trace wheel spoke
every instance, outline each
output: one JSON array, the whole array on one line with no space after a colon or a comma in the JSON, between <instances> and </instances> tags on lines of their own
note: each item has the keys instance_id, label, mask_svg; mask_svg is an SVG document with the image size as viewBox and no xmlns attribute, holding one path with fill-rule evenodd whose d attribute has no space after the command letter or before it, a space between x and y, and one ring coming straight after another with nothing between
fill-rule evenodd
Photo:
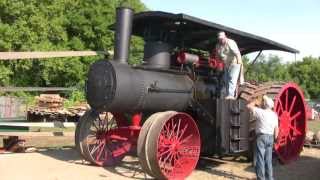
<instances>
[{"instance_id":1,"label":"wheel spoke","mask_svg":"<svg viewBox=\"0 0 320 180\"><path fill-rule=\"evenodd\" d=\"M175 128L175 124L172 119L170 122L172 130L176 129Z\"/></svg>"},{"instance_id":2,"label":"wheel spoke","mask_svg":"<svg viewBox=\"0 0 320 180\"><path fill-rule=\"evenodd\" d=\"M108 121L106 121L106 115L104 115L104 116L101 120L100 118L101 122L101 130L102 132L106 132L106 126L108 126L107 122L108 124Z\"/></svg>"},{"instance_id":3,"label":"wheel spoke","mask_svg":"<svg viewBox=\"0 0 320 180\"><path fill-rule=\"evenodd\" d=\"M288 97L289 99L288 94L288 88L285 93L285 99L286 97L285 102L285 110L288 111L288 103L289 105Z\"/></svg>"},{"instance_id":4,"label":"wheel spoke","mask_svg":"<svg viewBox=\"0 0 320 180\"><path fill-rule=\"evenodd\" d=\"M96 139L96 135L94 134L88 134L87 139L93 138Z\"/></svg>"},{"instance_id":5,"label":"wheel spoke","mask_svg":"<svg viewBox=\"0 0 320 180\"><path fill-rule=\"evenodd\" d=\"M183 166L179 160L180 158L177 156L176 155L177 159L176 157L174 163L175 161L175 167L179 166L182 167Z\"/></svg>"},{"instance_id":6,"label":"wheel spoke","mask_svg":"<svg viewBox=\"0 0 320 180\"><path fill-rule=\"evenodd\" d=\"M169 152L170 152L170 148L168 148L168 149L162 152L160 152L162 153L158 156L161 157L165 154Z\"/></svg>"},{"instance_id":7,"label":"wheel spoke","mask_svg":"<svg viewBox=\"0 0 320 180\"><path fill-rule=\"evenodd\" d=\"M91 144L92 146L91 145L92 149L91 150L89 149L90 150L90 154L94 154L95 152L99 147L101 143L100 144L98 139L95 143L96 144ZM89 145L89 147L90 147L90 146Z\"/></svg>"},{"instance_id":8,"label":"wheel spoke","mask_svg":"<svg viewBox=\"0 0 320 180\"><path fill-rule=\"evenodd\" d=\"M188 128L188 124L186 124L184 128L181 132L181 133L178 138L177 140L180 141L184 134L187 128Z\"/></svg>"},{"instance_id":9,"label":"wheel spoke","mask_svg":"<svg viewBox=\"0 0 320 180\"><path fill-rule=\"evenodd\" d=\"M166 158L167 159L163 159L161 160L160 158L160 167L164 169L165 171L169 171L169 170L166 166L166 164L172 164L170 163L174 156L173 154L169 154ZM168 162L166 161L169 160Z\"/></svg>"},{"instance_id":10,"label":"wheel spoke","mask_svg":"<svg viewBox=\"0 0 320 180\"><path fill-rule=\"evenodd\" d=\"M100 130L99 129L96 124L96 121L95 121L92 123L96 130Z\"/></svg>"},{"instance_id":11,"label":"wheel spoke","mask_svg":"<svg viewBox=\"0 0 320 180\"><path fill-rule=\"evenodd\" d=\"M294 114L294 115L290 117L290 121L295 120L301 113L301 111L298 111L298 112Z\"/></svg>"},{"instance_id":12,"label":"wheel spoke","mask_svg":"<svg viewBox=\"0 0 320 180\"><path fill-rule=\"evenodd\" d=\"M292 133L289 132L288 136L291 141L293 138Z\"/></svg>"},{"instance_id":13,"label":"wheel spoke","mask_svg":"<svg viewBox=\"0 0 320 180\"><path fill-rule=\"evenodd\" d=\"M103 131L106 133L109 129L108 130L109 122L110 121L106 121L105 124Z\"/></svg>"},{"instance_id":14,"label":"wheel spoke","mask_svg":"<svg viewBox=\"0 0 320 180\"><path fill-rule=\"evenodd\" d=\"M124 143L115 143L115 147L111 153L113 158L116 158L118 156L124 155L122 154L126 152L129 151L129 148L125 146L127 145ZM121 152L117 154L113 153L117 151L116 150L121 151Z\"/></svg>"},{"instance_id":15,"label":"wheel spoke","mask_svg":"<svg viewBox=\"0 0 320 180\"><path fill-rule=\"evenodd\" d=\"M296 101L296 97L298 97L296 95L294 96L292 101L288 112L291 113L291 111L292 111Z\"/></svg>"},{"instance_id":16,"label":"wheel spoke","mask_svg":"<svg viewBox=\"0 0 320 180\"><path fill-rule=\"evenodd\" d=\"M96 138L96 135L89 134L86 139L86 142L89 144L95 144L100 140Z\"/></svg>"},{"instance_id":17,"label":"wheel spoke","mask_svg":"<svg viewBox=\"0 0 320 180\"><path fill-rule=\"evenodd\" d=\"M191 134L190 135L183 139L180 143L180 144L184 144L185 143L190 139L192 139L190 138L194 135Z\"/></svg>"},{"instance_id":18,"label":"wheel spoke","mask_svg":"<svg viewBox=\"0 0 320 180\"><path fill-rule=\"evenodd\" d=\"M100 115L98 115L98 121L97 119L98 122L99 130L103 129L102 128L102 123L101 125L102 121L100 117Z\"/></svg>"},{"instance_id":19,"label":"wheel spoke","mask_svg":"<svg viewBox=\"0 0 320 180\"><path fill-rule=\"evenodd\" d=\"M103 144L101 148L100 147L100 151L97 152L99 152L96 158L96 159L98 162L100 158L102 154L102 153L105 149L105 146L106 142L104 141L102 141L102 145Z\"/></svg>"},{"instance_id":20,"label":"wheel spoke","mask_svg":"<svg viewBox=\"0 0 320 180\"><path fill-rule=\"evenodd\" d=\"M299 130L292 126L290 126L290 129L297 133L298 135L302 135L302 131L301 133Z\"/></svg>"},{"instance_id":21,"label":"wheel spoke","mask_svg":"<svg viewBox=\"0 0 320 180\"><path fill-rule=\"evenodd\" d=\"M103 143L99 140L98 139L94 145L92 145L93 147L90 152L90 154L94 155L93 154L100 148L100 145L101 147Z\"/></svg>"},{"instance_id":22,"label":"wheel spoke","mask_svg":"<svg viewBox=\"0 0 320 180\"><path fill-rule=\"evenodd\" d=\"M107 111L106 114L104 117L105 117L104 120L108 122L109 118L109 113Z\"/></svg>"},{"instance_id":23,"label":"wheel spoke","mask_svg":"<svg viewBox=\"0 0 320 180\"><path fill-rule=\"evenodd\" d=\"M99 120L101 121L100 125L101 123L101 127L100 132L106 132L105 127L105 121L103 120Z\"/></svg>"},{"instance_id":24,"label":"wheel spoke","mask_svg":"<svg viewBox=\"0 0 320 180\"><path fill-rule=\"evenodd\" d=\"M107 128L108 130L116 128L114 127L115 123L114 125L115 121L115 117L113 116L110 122L110 126Z\"/></svg>"},{"instance_id":25,"label":"wheel spoke","mask_svg":"<svg viewBox=\"0 0 320 180\"><path fill-rule=\"evenodd\" d=\"M170 154L162 161L165 163L166 163L168 159L172 156L174 155L172 153L168 153Z\"/></svg>"},{"instance_id":26,"label":"wheel spoke","mask_svg":"<svg viewBox=\"0 0 320 180\"><path fill-rule=\"evenodd\" d=\"M98 132L98 129L97 131L90 129L89 134L90 135L91 135L96 137Z\"/></svg>"},{"instance_id":27,"label":"wheel spoke","mask_svg":"<svg viewBox=\"0 0 320 180\"><path fill-rule=\"evenodd\" d=\"M177 124L173 124L173 128L172 128L169 136L168 139L171 139L175 134L174 135L174 130Z\"/></svg>"},{"instance_id":28,"label":"wheel spoke","mask_svg":"<svg viewBox=\"0 0 320 180\"><path fill-rule=\"evenodd\" d=\"M181 118L179 118L178 127L177 126L176 137L175 135L176 138L174 139L178 140L179 133L181 121Z\"/></svg>"},{"instance_id":29,"label":"wheel spoke","mask_svg":"<svg viewBox=\"0 0 320 180\"><path fill-rule=\"evenodd\" d=\"M292 139L292 137L289 130L287 138L291 141Z\"/></svg>"},{"instance_id":30,"label":"wheel spoke","mask_svg":"<svg viewBox=\"0 0 320 180\"><path fill-rule=\"evenodd\" d=\"M168 138L169 137L170 127L169 129L169 124L165 124L164 128L165 130L165 132L163 132L165 138L166 136ZM162 132L161 131L161 133L162 133Z\"/></svg>"},{"instance_id":31,"label":"wheel spoke","mask_svg":"<svg viewBox=\"0 0 320 180\"><path fill-rule=\"evenodd\" d=\"M278 101L279 103L279 108L280 106L279 110L281 110L281 113L284 112L283 105L281 100L280 97ZM280 115L280 111L278 111L279 116Z\"/></svg>"},{"instance_id":32,"label":"wheel spoke","mask_svg":"<svg viewBox=\"0 0 320 180\"><path fill-rule=\"evenodd\" d=\"M174 161L175 159L175 155L173 153L169 161L170 163ZM173 165L174 167L174 163L172 163Z\"/></svg>"},{"instance_id":33,"label":"wheel spoke","mask_svg":"<svg viewBox=\"0 0 320 180\"><path fill-rule=\"evenodd\" d=\"M108 146L111 144L106 144L106 146L105 146L109 151L112 159L115 160L115 158L113 154L114 149L112 149Z\"/></svg>"}]
</instances>

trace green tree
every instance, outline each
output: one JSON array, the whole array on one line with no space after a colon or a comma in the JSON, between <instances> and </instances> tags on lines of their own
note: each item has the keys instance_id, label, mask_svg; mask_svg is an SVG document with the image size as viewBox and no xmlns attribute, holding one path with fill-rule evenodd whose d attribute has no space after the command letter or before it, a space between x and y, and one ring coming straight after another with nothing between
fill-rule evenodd
<instances>
[{"instance_id":1,"label":"green tree","mask_svg":"<svg viewBox=\"0 0 320 180\"><path fill-rule=\"evenodd\" d=\"M314 98L319 99L320 97L320 74L317 72L320 72L320 59L318 58L308 57L304 57L302 61L300 61L290 64L288 69L290 74L291 74L292 80L299 84L305 91L307 96L308 96L309 94L310 98Z\"/></svg>"},{"instance_id":2,"label":"green tree","mask_svg":"<svg viewBox=\"0 0 320 180\"><path fill-rule=\"evenodd\" d=\"M281 60L278 56L272 55L268 57L263 56L265 55L261 55L253 65L249 61L248 57L244 57L244 65L246 72L247 70L246 76L246 80L260 82L258 83L269 81L287 81L291 79L290 75L287 70L288 66L287 64L283 64L282 65Z\"/></svg>"},{"instance_id":3,"label":"green tree","mask_svg":"<svg viewBox=\"0 0 320 180\"><path fill-rule=\"evenodd\" d=\"M0 51L43 51L66 50L94 50L105 51L113 49L113 33L108 27L115 22L115 11L117 6L124 5L132 8L137 12L147 9L139 0L1 0L0 5ZM83 57L81 58L59 58L47 60L22 60L6 62L1 62L0 85L25 86L77 86L82 87L84 82L89 65L97 59L90 57ZM132 40L132 46L131 61L135 64L141 57L141 52L143 48L143 41L135 36Z\"/></svg>"}]
</instances>

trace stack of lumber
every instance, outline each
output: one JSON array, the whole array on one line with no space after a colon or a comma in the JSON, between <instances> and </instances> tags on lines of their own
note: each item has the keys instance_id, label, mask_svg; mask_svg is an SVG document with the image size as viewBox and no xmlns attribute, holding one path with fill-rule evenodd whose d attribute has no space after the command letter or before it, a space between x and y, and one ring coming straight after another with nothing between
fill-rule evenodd
<instances>
[{"instance_id":1,"label":"stack of lumber","mask_svg":"<svg viewBox=\"0 0 320 180\"><path fill-rule=\"evenodd\" d=\"M74 106L68 108L68 110L70 113L71 114L79 116L82 116L85 112L86 110L90 109L89 105L86 103L81 103L81 104Z\"/></svg>"},{"instance_id":2,"label":"stack of lumber","mask_svg":"<svg viewBox=\"0 0 320 180\"><path fill-rule=\"evenodd\" d=\"M63 109L63 104L64 98L60 97L60 95L58 94L41 94L41 95L36 97L37 102L37 106L40 108L42 108L50 110L58 110Z\"/></svg>"},{"instance_id":3,"label":"stack of lumber","mask_svg":"<svg viewBox=\"0 0 320 180\"><path fill-rule=\"evenodd\" d=\"M77 121L77 118L81 116L90 108L88 104L86 103L82 103L68 108L64 108L63 104L65 99L63 98L58 94L41 94L40 96L36 96L36 98L37 102L35 106L31 107L28 108L28 117L29 121L69 121L69 120L73 121Z\"/></svg>"}]
</instances>

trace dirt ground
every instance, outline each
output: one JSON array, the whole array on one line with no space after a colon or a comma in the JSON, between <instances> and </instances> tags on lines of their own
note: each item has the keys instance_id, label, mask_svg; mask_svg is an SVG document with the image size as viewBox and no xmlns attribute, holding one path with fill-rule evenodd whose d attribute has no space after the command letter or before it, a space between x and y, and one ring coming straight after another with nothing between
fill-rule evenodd
<instances>
[{"instance_id":1,"label":"dirt ground","mask_svg":"<svg viewBox=\"0 0 320 180\"><path fill-rule=\"evenodd\" d=\"M37 148L37 152L29 153L0 154L0 180L98 180L113 179L117 180L128 179L151 179L142 172L138 159L131 156L126 157L122 164L116 167L98 167L90 165L82 160L74 148L72 138L51 138L39 139L27 139L27 145L35 144L39 147L46 145L46 148ZM212 179L224 180L225 179L255 179L255 175L253 169L250 164L241 159L233 160L230 157L223 160L215 159L202 159L200 166L186 179L190 180L201 179L201 180ZM281 165L275 162L274 167L275 179L280 180L300 180L305 179L312 180L316 180L320 179L320 149L309 148L305 148L299 160L289 165Z\"/></svg>"}]
</instances>

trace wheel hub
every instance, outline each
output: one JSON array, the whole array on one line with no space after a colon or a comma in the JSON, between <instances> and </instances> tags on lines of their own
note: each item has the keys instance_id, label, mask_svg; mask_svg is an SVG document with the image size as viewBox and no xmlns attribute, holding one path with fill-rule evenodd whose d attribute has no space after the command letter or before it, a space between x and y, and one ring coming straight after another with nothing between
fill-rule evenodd
<instances>
[{"instance_id":1,"label":"wheel hub","mask_svg":"<svg viewBox=\"0 0 320 180\"><path fill-rule=\"evenodd\" d=\"M290 119L290 115L289 113L285 111L286 112L283 112L279 119L281 123L279 126L282 132L285 132L283 133L288 134L290 130L290 123L291 125Z\"/></svg>"}]
</instances>

